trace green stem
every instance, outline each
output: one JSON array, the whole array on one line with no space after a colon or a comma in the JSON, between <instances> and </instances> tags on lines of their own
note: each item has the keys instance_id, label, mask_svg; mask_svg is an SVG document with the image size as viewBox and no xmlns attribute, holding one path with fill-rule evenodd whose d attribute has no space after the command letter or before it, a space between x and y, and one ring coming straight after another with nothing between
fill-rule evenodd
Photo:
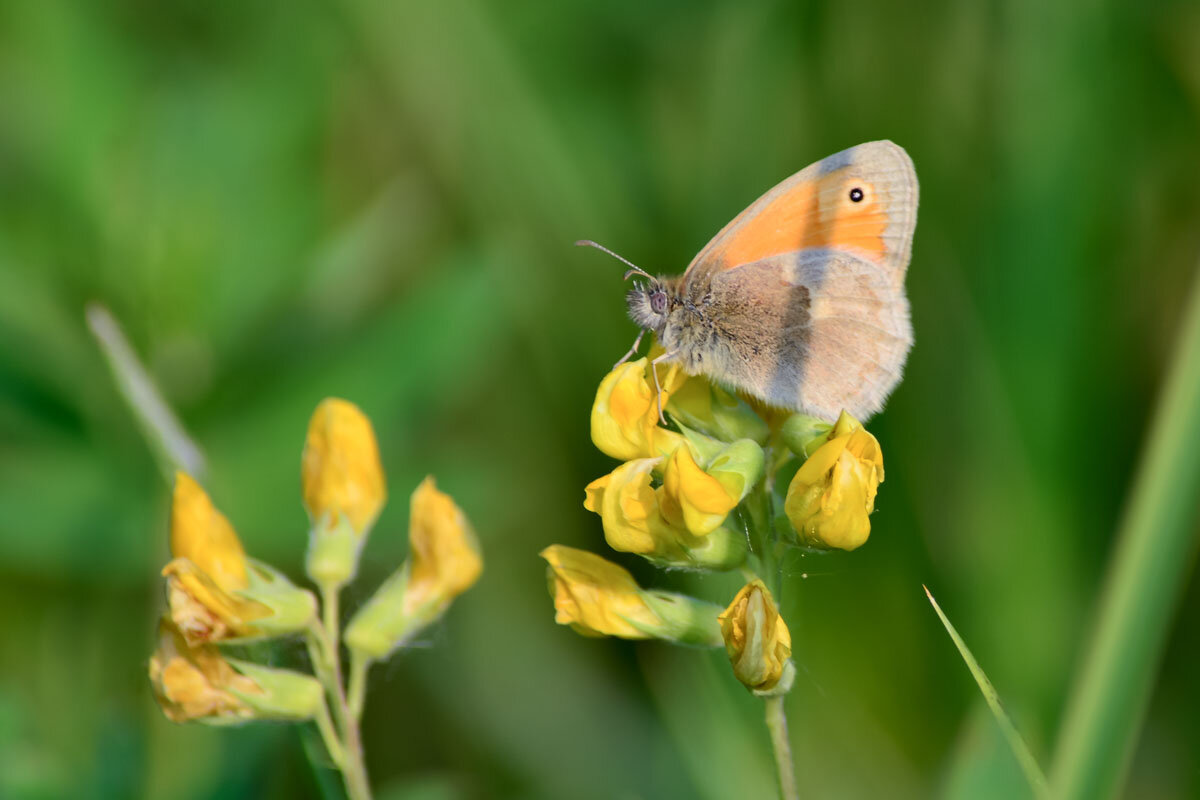
<instances>
[{"instance_id":1,"label":"green stem","mask_svg":"<svg viewBox=\"0 0 1200 800\"><path fill-rule=\"evenodd\" d=\"M333 719L339 734L339 743L342 757L340 765L347 793L350 800L371 800L371 793L364 760L358 717L351 713L342 679L339 649L338 586L321 586L324 624L315 621L309 631L309 650L314 662L314 670L325 688Z\"/></svg>"},{"instance_id":2,"label":"green stem","mask_svg":"<svg viewBox=\"0 0 1200 800\"><path fill-rule=\"evenodd\" d=\"M360 720L364 704L368 671L372 660L360 651L351 648L350 653L348 692L349 711L355 721Z\"/></svg>"},{"instance_id":3,"label":"green stem","mask_svg":"<svg viewBox=\"0 0 1200 800\"><path fill-rule=\"evenodd\" d=\"M798 800L798 793L788 734L784 703L785 695L765 697L765 712L766 724L771 737L776 764L782 800Z\"/></svg>"},{"instance_id":4,"label":"green stem","mask_svg":"<svg viewBox=\"0 0 1200 800\"><path fill-rule=\"evenodd\" d=\"M318 709L315 721L327 749L335 765L341 770L345 761L345 754L331 718L327 702L322 702Z\"/></svg>"},{"instance_id":5,"label":"green stem","mask_svg":"<svg viewBox=\"0 0 1200 800\"><path fill-rule=\"evenodd\" d=\"M1051 781L1055 798L1107 798L1117 792L1126 771L1176 606L1191 567L1196 535L1196 500L1200 479L1200 326L1200 278L1196 276L1181 331L1109 569L1093 636L1072 689L1056 752Z\"/></svg>"}]
</instances>

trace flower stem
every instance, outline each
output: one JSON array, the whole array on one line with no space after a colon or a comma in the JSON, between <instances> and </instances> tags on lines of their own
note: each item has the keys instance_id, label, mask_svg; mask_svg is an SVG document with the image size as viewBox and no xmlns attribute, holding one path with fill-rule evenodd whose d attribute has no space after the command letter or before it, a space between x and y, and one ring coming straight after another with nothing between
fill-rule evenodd
<instances>
[{"instance_id":1,"label":"flower stem","mask_svg":"<svg viewBox=\"0 0 1200 800\"><path fill-rule=\"evenodd\" d=\"M340 740L334 727L327 702L323 702L319 707L315 719L316 723L325 745L334 763L341 769L345 761L345 757Z\"/></svg>"},{"instance_id":2,"label":"flower stem","mask_svg":"<svg viewBox=\"0 0 1200 800\"><path fill-rule=\"evenodd\" d=\"M775 757L782 800L798 800L798 793L787 728L787 724L784 706L784 695L765 697L766 722L771 738Z\"/></svg>"},{"instance_id":3,"label":"flower stem","mask_svg":"<svg viewBox=\"0 0 1200 800\"><path fill-rule=\"evenodd\" d=\"M371 800L371 793L366 771L357 715L351 712L342 680L339 645L338 586L321 586L324 624L315 621L309 631L309 648L317 676L324 686L339 736L340 759L330 750L342 772L347 794L350 800Z\"/></svg>"},{"instance_id":4,"label":"flower stem","mask_svg":"<svg viewBox=\"0 0 1200 800\"><path fill-rule=\"evenodd\" d=\"M371 659L360 651L350 648L350 656L348 686L348 701L350 714L356 722L360 720L364 704L366 688L366 681Z\"/></svg>"}]
</instances>

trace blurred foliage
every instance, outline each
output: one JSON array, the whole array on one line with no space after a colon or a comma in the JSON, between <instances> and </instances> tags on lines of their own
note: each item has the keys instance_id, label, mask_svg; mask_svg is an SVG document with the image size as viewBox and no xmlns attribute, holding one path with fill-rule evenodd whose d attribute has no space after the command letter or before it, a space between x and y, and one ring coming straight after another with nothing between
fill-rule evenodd
<instances>
[{"instance_id":1,"label":"blurred foliage","mask_svg":"<svg viewBox=\"0 0 1200 800\"><path fill-rule=\"evenodd\" d=\"M570 242L594 237L652 271L678 272L712 233L762 191L809 162L861 141L890 137L910 151L921 179L922 203L909 282L917 341L905 380L872 428L889 458L870 543L857 553L797 558L784 599L800 674L788 704L800 783L812 797L1014 797L1023 791L1018 770L919 586L928 584L971 645L1039 759L1047 758L1116 521L1200 249L1200 7L1193 2L629 3L591 4L302 0L293 3L0 1L0 655L0 797L316 798L319 787L294 730L276 725L225 731L170 725L152 703L145 676L166 553L166 488L83 323L86 301L108 304L210 462L210 490L253 554L299 577L306 532L297 470L307 417L324 395L354 400L376 422L391 494L349 602L364 599L403 557L407 495L428 472L465 507L482 536L488 571L427 642L375 671L364 729L372 778L386 798L529 797L718 798L771 795L773 782L760 704L727 675L723 656L579 637L555 626L537 551L552 541L595 549L600 523L581 508L583 484L612 468L588 443L587 411L598 380L632 340L618 264ZM1200 589L1193 580L1162 667L1127 791L1138 798L1198 796L1200 642L1186 635L1200 613ZM737 589L729 577L674 577L721 603Z\"/></svg>"}]
</instances>

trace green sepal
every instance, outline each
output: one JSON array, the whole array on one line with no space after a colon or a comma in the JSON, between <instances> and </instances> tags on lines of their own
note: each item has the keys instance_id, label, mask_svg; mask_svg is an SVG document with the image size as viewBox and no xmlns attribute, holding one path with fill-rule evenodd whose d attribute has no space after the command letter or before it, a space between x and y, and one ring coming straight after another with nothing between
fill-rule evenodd
<instances>
[{"instance_id":1,"label":"green sepal","mask_svg":"<svg viewBox=\"0 0 1200 800\"><path fill-rule=\"evenodd\" d=\"M365 532L355 531L348 518L343 514L332 515L327 513L315 521L310 531L309 545L306 558L306 572L315 583L325 589L336 590L356 577L360 553L366 538Z\"/></svg>"},{"instance_id":2,"label":"green sepal","mask_svg":"<svg viewBox=\"0 0 1200 800\"><path fill-rule=\"evenodd\" d=\"M295 585L282 573L270 565L252 558L247 558L249 586L235 592L238 596L258 603L270 609L272 613L265 617L253 619L250 624L258 631L253 638L259 638L291 634L305 630L316 617L317 603L315 596L309 591Z\"/></svg>"},{"instance_id":3,"label":"green sepal","mask_svg":"<svg viewBox=\"0 0 1200 800\"><path fill-rule=\"evenodd\" d=\"M780 437L790 450L805 460L822 445L827 441L834 425L828 421L807 415L798 413L791 416L785 421L780 430Z\"/></svg>"},{"instance_id":4,"label":"green sepal","mask_svg":"<svg viewBox=\"0 0 1200 800\"><path fill-rule=\"evenodd\" d=\"M633 620L627 620L632 625L652 637L684 645L711 648L723 647L723 642L718 617L722 610L719 606L687 595L657 590L644 590L642 597L647 606L661 620L661 625L654 627L643 625Z\"/></svg>"},{"instance_id":5,"label":"green sepal","mask_svg":"<svg viewBox=\"0 0 1200 800\"><path fill-rule=\"evenodd\" d=\"M347 627L343 638L347 646L372 660L382 660L410 640L423 629L440 618L450 604L449 600L434 599L405 612L406 598L409 581L409 565L407 561L389 577L355 615Z\"/></svg>"},{"instance_id":6,"label":"green sepal","mask_svg":"<svg viewBox=\"0 0 1200 800\"><path fill-rule=\"evenodd\" d=\"M263 690L262 694L241 691L225 686L226 691L254 710L256 719L303 721L313 718L324 701L324 690L320 682L310 675L288 670L267 667L251 662L228 658L227 662L238 672L252 681Z\"/></svg>"}]
</instances>

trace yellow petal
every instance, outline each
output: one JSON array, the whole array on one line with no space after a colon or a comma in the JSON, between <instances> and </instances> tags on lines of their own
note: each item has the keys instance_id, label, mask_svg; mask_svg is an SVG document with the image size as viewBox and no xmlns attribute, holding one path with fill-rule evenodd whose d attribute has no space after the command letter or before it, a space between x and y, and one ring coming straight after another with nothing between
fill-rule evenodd
<instances>
[{"instance_id":1,"label":"yellow petal","mask_svg":"<svg viewBox=\"0 0 1200 800\"><path fill-rule=\"evenodd\" d=\"M659 618L648 608L640 588L627 570L592 553L560 545L552 545L539 553L549 564L548 575L555 604L557 624L569 625L584 635L599 636L608 635L631 639L651 638L647 631L662 626Z\"/></svg>"},{"instance_id":2,"label":"yellow petal","mask_svg":"<svg viewBox=\"0 0 1200 800\"><path fill-rule=\"evenodd\" d=\"M650 556L681 556L680 537L690 536L685 528L672 526L664 517L659 507L659 498L652 485L652 471L660 460L647 458L626 462L610 474L608 483L600 498L600 509L606 541L616 550Z\"/></svg>"},{"instance_id":3,"label":"yellow petal","mask_svg":"<svg viewBox=\"0 0 1200 800\"><path fill-rule=\"evenodd\" d=\"M682 446L677 448L667 462L664 472L663 485L664 492L678 505L688 531L695 535L706 535L719 527L741 498L732 494L720 480L708 474L697 465L688 447Z\"/></svg>"},{"instance_id":4,"label":"yellow petal","mask_svg":"<svg viewBox=\"0 0 1200 800\"><path fill-rule=\"evenodd\" d=\"M611 474L597 479L588 484L585 488L585 498L584 505L585 509L596 513L600 513L604 493L611 481Z\"/></svg>"},{"instance_id":5,"label":"yellow petal","mask_svg":"<svg viewBox=\"0 0 1200 800\"><path fill-rule=\"evenodd\" d=\"M371 423L358 407L347 401L336 398L326 398L317 408L310 421L302 461L302 485L304 504L314 521L328 515L331 519L344 514L357 534L362 535L376 519L386 499L386 487L376 439Z\"/></svg>"},{"instance_id":6,"label":"yellow petal","mask_svg":"<svg viewBox=\"0 0 1200 800\"><path fill-rule=\"evenodd\" d=\"M183 636L171 623L165 621L160 625L158 649L150 659L149 674L154 692L165 715L176 722L208 718L234 720L253 717L253 710L231 693L230 689L247 694L261 693L261 689L251 680L237 673L212 645L190 648Z\"/></svg>"},{"instance_id":7,"label":"yellow petal","mask_svg":"<svg viewBox=\"0 0 1200 800\"><path fill-rule=\"evenodd\" d=\"M213 505L203 488L186 473L179 471L176 476L172 506L170 531L172 555L177 558L185 558L210 577L222 590L229 591L245 588L248 584L245 552L231 524Z\"/></svg>"},{"instance_id":8,"label":"yellow petal","mask_svg":"<svg viewBox=\"0 0 1200 800\"><path fill-rule=\"evenodd\" d=\"M598 389L591 413L591 436L596 447L610 456L623 460L666 454L683 440L679 434L659 427L658 402L654 386L648 375L649 363L647 357L619 365L602 380ZM676 365L660 370L663 405L668 402L671 389L682 381L683 373Z\"/></svg>"},{"instance_id":9,"label":"yellow petal","mask_svg":"<svg viewBox=\"0 0 1200 800\"><path fill-rule=\"evenodd\" d=\"M169 613L174 623L190 645L252 635L256 633L252 622L268 615L271 611L261 604L240 598L223 590L212 577L198 568L189 558L175 558L165 566L162 573L167 579L167 592Z\"/></svg>"},{"instance_id":10,"label":"yellow petal","mask_svg":"<svg viewBox=\"0 0 1200 800\"><path fill-rule=\"evenodd\" d=\"M482 573L483 565L477 538L466 517L447 494L438 491L433 477L427 477L412 494L410 514L410 547L411 555L408 587L406 595L406 613L411 613L416 607L429 602L447 603L475 583Z\"/></svg>"}]
</instances>

